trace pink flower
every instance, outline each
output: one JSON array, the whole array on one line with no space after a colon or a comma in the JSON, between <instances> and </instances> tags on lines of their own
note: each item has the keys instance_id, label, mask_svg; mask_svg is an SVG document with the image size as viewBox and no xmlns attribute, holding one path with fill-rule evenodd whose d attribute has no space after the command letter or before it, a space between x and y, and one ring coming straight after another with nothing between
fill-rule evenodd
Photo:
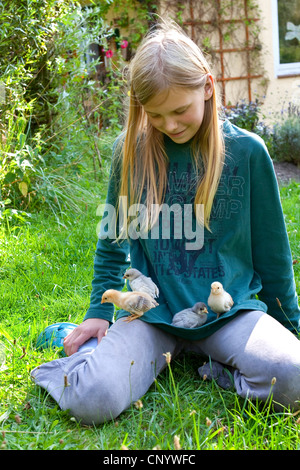
<instances>
[{"instance_id":1,"label":"pink flower","mask_svg":"<svg viewBox=\"0 0 300 470\"><path fill-rule=\"evenodd\" d=\"M120 47L123 49L127 48L128 46L128 41L127 40L123 40L121 43Z\"/></svg>"},{"instance_id":2,"label":"pink flower","mask_svg":"<svg viewBox=\"0 0 300 470\"><path fill-rule=\"evenodd\" d=\"M108 49L105 53L107 58L111 58L113 55L113 51L109 49L109 51Z\"/></svg>"}]
</instances>

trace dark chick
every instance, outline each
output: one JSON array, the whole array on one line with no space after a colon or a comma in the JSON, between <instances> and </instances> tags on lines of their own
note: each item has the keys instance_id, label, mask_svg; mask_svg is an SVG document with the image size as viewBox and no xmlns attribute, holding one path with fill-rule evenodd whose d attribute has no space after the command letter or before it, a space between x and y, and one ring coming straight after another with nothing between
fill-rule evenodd
<instances>
[{"instance_id":1,"label":"dark chick","mask_svg":"<svg viewBox=\"0 0 300 470\"><path fill-rule=\"evenodd\" d=\"M197 302L193 307L185 309L175 314L172 321L172 325L177 327L184 328L194 328L202 326L207 320L207 306L202 302Z\"/></svg>"}]
</instances>

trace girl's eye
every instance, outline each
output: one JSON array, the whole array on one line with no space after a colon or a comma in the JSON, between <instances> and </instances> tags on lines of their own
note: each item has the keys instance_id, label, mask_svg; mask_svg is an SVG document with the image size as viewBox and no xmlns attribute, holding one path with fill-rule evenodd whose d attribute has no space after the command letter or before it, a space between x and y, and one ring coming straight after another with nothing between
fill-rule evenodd
<instances>
[{"instance_id":1,"label":"girl's eye","mask_svg":"<svg viewBox=\"0 0 300 470\"><path fill-rule=\"evenodd\" d=\"M182 114L187 110L185 109L181 110L177 110L176 109L175 114Z\"/></svg>"}]
</instances>

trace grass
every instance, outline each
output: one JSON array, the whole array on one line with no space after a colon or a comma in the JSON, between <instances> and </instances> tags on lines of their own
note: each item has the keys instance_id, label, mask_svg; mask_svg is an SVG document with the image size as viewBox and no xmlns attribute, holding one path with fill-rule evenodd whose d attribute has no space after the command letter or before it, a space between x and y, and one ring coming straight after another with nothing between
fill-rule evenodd
<instances>
[{"instance_id":1,"label":"grass","mask_svg":"<svg viewBox=\"0 0 300 470\"><path fill-rule=\"evenodd\" d=\"M34 385L29 378L29 371L42 362L57 358L59 353L53 350L37 351L35 345L38 334L48 325L57 321L81 322L88 307L93 267L97 220L96 212L98 200L92 197L81 213L65 215L64 223L59 225L55 217L44 213L35 215L30 225L17 229L3 229L0 233L0 299L0 449L78 450L157 449L228 450L234 449L245 450L263 449L290 450L299 448L300 426L299 415L294 415L288 410L278 413L273 412L271 405L256 404L240 398L232 391L224 391L213 382L204 381L198 376L199 359L192 354L181 356L171 362L143 398L115 420L96 427L80 426L69 413L61 411L47 393ZM299 213L300 184L293 183L280 189L293 256L298 292L300 287L300 252ZM94 191L103 194L105 183L100 182Z\"/></svg>"}]
</instances>

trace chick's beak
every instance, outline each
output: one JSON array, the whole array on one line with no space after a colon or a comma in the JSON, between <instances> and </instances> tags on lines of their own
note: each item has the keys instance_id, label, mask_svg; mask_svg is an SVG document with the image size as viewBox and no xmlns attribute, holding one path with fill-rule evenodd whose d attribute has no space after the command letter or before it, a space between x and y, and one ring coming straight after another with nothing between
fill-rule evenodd
<instances>
[{"instance_id":1,"label":"chick's beak","mask_svg":"<svg viewBox=\"0 0 300 470\"><path fill-rule=\"evenodd\" d=\"M207 308L203 308L202 313L208 313L208 312Z\"/></svg>"}]
</instances>

